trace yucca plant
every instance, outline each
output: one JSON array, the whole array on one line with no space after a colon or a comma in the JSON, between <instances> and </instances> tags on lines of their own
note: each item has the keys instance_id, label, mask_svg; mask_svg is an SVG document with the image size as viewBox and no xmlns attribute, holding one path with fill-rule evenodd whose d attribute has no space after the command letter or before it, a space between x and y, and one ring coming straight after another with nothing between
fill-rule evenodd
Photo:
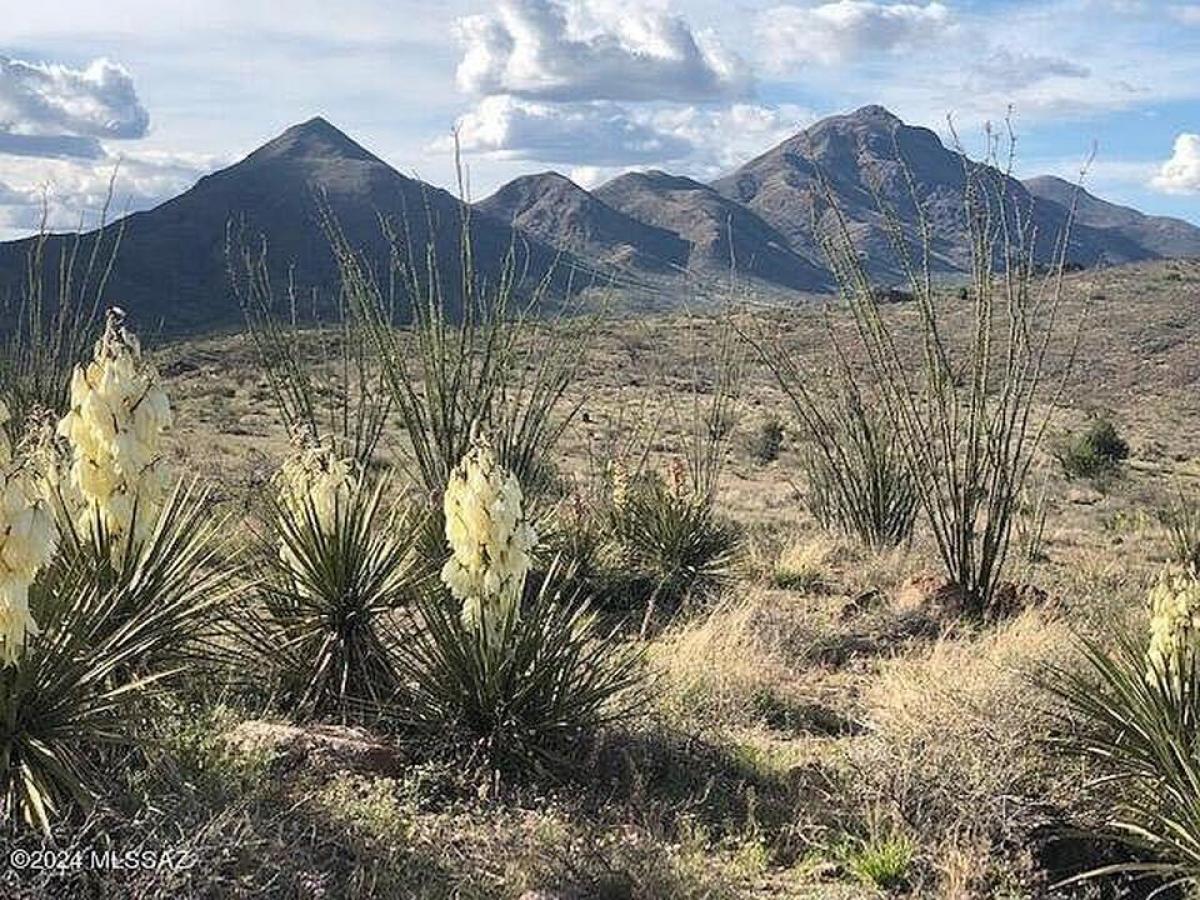
<instances>
[{"instance_id":1,"label":"yucca plant","mask_svg":"<svg viewBox=\"0 0 1200 900\"><path fill-rule=\"evenodd\" d=\"M58 518L61 537L59 558L51 565L52 577L84 577L109 599L107 616L97 623L93 641L104 641L136 621L148 618L156 625L141 654L120 670L127 674L166 671L186 660L197 661L209 655L224 608L235 592L241 564L225 543L230 517L215 512L210 490L195 482L179 482L156 513L152 531L142 539L136 527L123 534L111 532L100 517L92 517L84 529L61 510Z\"/></svg>"},{"instance_id":2,"label":"yucca plant","mask_svg":"<svg viewBox=\"0 0 1200 900\"><path fill-rule=\"evenodd\" d=\"M1173 561L1200 575L1200 502L1180 484L1176 489L1175 498L1169 506L1159 511L1159 519L1167 531Z\"/></svg>"},{"instance_id":3,"label":"yucca plant","mask_svg":"<svg viewBox=\"0 0 1200 900\"><path fill-rule=\"evenodd\" d=\"M279 706L300 719L331 717L342 721L365 717L385 703L395 702L401 685L395 662L399 611L413 602L434 576L432 561L413 551L420 543L426 515L410 506L391 501L387 481L358 478L346 483L326 505L318 489L287 500L271 500L267 522L258 540L258 575L248 596L232 610L234 628L247 659L245 669L273 686Z\"/></svg>"},{"instance_id":4,"label":"yucca plant","mask_svg":"<svg viewBox=\"0 0 1200 900\"><path fill-rule=\"evenodd\" d=\"M672 488L658 479L651 479L631 492L627 500L612 511L611 532L617 547L616 563L626 575L626 590L633 589L644 595L646 606L640 633L645 636L658 613L664 610L675 611L690 598L701 598L716 591L733 579L743 546L743 534L736 524L720 515L710 497L693 493L681 483Z\"/></svg>"},{"instance_id":5,"label":"yucca plant","mask_svg":"<svg viewBox=\"0 0 1200 900\"><path fill-rule=\"evenodd\" d=\"M1184 652L1168 665L1150 664L1143 641L1122 634L1111 649L1090 641L1082 642L1083 666L1077 670L1053 669L1044 674L1044 683L1069 711L1059 735L1059 745L1066 753L1085 760L1095 775L1094 784L1099 807L1107 812L1100 835L1126 846L1131 859L1079 874L1072 881L1126 873L1155 879L1157 894L1180 886L1193 891L1200 886L1200 653Z\"/></svg>"},{"instance_id":6,"label":"yucca plant","mask_svg":"<svg viewBox=\"0 0 1200 900\"><path fill-rule=\"evenodd\" d=\"M145 606L128 618L117 613L124 600L122 591L100 589L88 567L57 567L46 571L30 591L30 606L39 631L27 640L19 659L0 669L0 793L6 818L47 831L56 819L88 808L112 783L111 773L105 770L106 752L114 746L133 744L138 723L145 712L144 702L162 677L181 674L185 665L176 660L176 669L148 671L145 664L177 639L179 617L172 611ZM170 596L163 599L170 606L178 606Z\"/></svg>"},{"instance_id":7,"label":"yucca plant","mask_svg":"<svg viewBox=\"0 0 1200 900\"><path fill-rule=\"evenodd\" d=\"M13 429L22 429L32 414L44 409L59 414L65 406L72 369L99 335L102 324L103 298L123 233L123 224L105 227L113 185L111 181L96 230L85 233L81 230L61 244L61 252L56 259L48 255L49 236L45 221L29 247L24 285L17 296L4 298L0 305L0 397L11 408Z\"/></svg>"},{"instance_id":8,"label":"yucca plant","mask_svg":"<svg viewBox=\"0 0 1200 900\"><path fill-rule=\"evenodd\" d=\"M428 596L418 603L419 622L405 638L400 659L410 687L408 723L439 741L464 741L487 764L508 772L546 771L560 774L578 760L580 741L636 712L644 699L638 688L643 678L642 656L637 649L598 629L586 598L562 593L561 584L570 583L569 573L554 568L538 587L531 585L522 602L507 606L491 628L478 628L464 620L459 608L440 597Z\"/></svg>"}]
</instances>

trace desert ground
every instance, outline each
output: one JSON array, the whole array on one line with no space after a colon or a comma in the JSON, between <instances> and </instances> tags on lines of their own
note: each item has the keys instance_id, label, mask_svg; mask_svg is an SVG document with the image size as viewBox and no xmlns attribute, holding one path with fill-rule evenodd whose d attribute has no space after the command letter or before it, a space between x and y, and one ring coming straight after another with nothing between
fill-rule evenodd
<instances>
[{"instance_id":1,"label":"desert ground","mask_svg":"<svg viewBox=\"0 0 1200 900\"><path fill-rule=\"evenodd\" d=\"M992 622L969 621L939 602L940 568L923 522L910 543L876 553L820 528L808 509L798 458L803 449L794 415L769 370L748 345L724 451L718 506L747 536L733 582L663 618L646 642L652 700L635 718L603 734L571 776L530 780L493 778L453 758L427 758L382 734L351 727L290 724L282 713L204 679L175 697L154 723L147 765L116 777L149 802L139 808L99 810L75 841L177 848L193 861L187 869L3 879L4 896L168 896L624 898L1112 897L1145 895L1113 879L1052 888L1080 870L1114 860L1121 851L1076 833L1098 819L1085 769L1055 752L1052 737L1070 724L1038 679L1042 666L1075 666L1081 637L1147 627L1146 593L1169 555L1158 513L1180 490L1199 491L1200 262L1162 262L1071 274L1050 374L1063 374L1076 328L1080 339L1061 408L1052 415L1030 486L1045 497L1045 529L1038 547L1032 522L1019 520L1008 570L1013 607ZM581 481L615 454L646 455L645 469L665 473L686 448L696 405L711 393L719 316L676 314L603 319L569 394L579 409L556 453L559 478ZM176 413L169 444L173 470L218 485L216 501L239 524L234 546L250 546L261 499L289 446L249 338L229 335L157 347L153 354ZM825 318L815 307L792 312L742 311L736 320L744 338L782 341L806 371L819 373L831 363ZM1129 459L1103 480L1066 477L1053 452L1097 415L1111 420L1131 447ZM779 458L763 460L755 439L772 418L784 426ZM900 334L916 334L916 312L906 303L886 310Z\"/></svg>"}]
</instances>

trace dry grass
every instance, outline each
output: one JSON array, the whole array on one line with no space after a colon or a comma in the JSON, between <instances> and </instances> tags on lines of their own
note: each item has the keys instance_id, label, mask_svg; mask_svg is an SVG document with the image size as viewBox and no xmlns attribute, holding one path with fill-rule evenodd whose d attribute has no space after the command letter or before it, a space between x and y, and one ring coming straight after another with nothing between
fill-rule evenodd
<instances>
[{"instance_id":1,"label":"dry grass","mask_svg":"<svg viewBox=\"0 0 1200 900\"><path fill-rule=\"evenodd\" d=\"M1050 474L1044 560L1016 565L1009 577L1047 591L1046 606L987 627L968 628L912 592L912 578L939 570L928 539L920 530L912 546L877 555L822 533L804 509L795 446L786 440L780 458L765 465L752 458L746 434L785 406L765 370L749 371L719 499L720 510L745 525L752 541L748 573L716 603L677 621L649 645L658 680L654 711L627 734L613 735L581 783L497 797L444 772L412 771L400 779L341 778L326 784L249 787L240 779L191 799L182 821L213 840L206 852L235 852L213 823L232 821L261 866L281 866L299 896L515 897L536 887L589 897L748 897L867 898L880 893L859 884L837 849L865 835L873 815L893 815L917 844L908 896L951 898L1087 896L1050 893L1046 835L1078 801L1080 778L1047 753L1047 703L1028 676L1041 663L1070 661L1072 631L1090 633L1143 616L1142 597L1169 548L1152 514L1172 496L1176 476L1191 484L1200 468L1200 321L1192 314L1200 288L1200 263L1159 263L1071 276L1068 318L1092 305L1080 352L1083 364L1053 438L1102 410L1118 420L1133 449L1125 473L1102 493ZM244 338L229 337L166 348L161 354L178 414L173 457L180 468L218 479L230 506L249 509L287 446ZM663 318L608 325L573 392L583 414L563 442L559 470L565 480L587 478L593 453L634 415L649 448L649 466L661 471L686 448L692 349L676 319ZM815 367L828 361L820 316L803 310L781 323L789 345ZM916 328L915 312L902 306L889 310L902 330ZM715 326L689 321L687 334L702 343Z\"/></svg>"}]
</instances>

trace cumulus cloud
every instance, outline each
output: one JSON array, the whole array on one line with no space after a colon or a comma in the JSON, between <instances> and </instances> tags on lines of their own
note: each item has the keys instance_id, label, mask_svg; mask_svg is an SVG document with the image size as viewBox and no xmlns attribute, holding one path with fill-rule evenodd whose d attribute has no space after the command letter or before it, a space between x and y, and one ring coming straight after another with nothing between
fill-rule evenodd
<instances>
[{"instance_id":1,"label":"cumulus cloud","mask_svg":"<svg viewBox=\"0 0 1200 900\"><path fill-rule=\"evenodd\" d=\"M200 176L228 162L224 158L198 154L144 152L90 161L17 157L4 161L4 178L0 185L0 240L20 237L38 230L45 215L46 226L52 230L67 230L96 223L107 202L110 182L113 190L109 213L110 217L155 206L191 187Z\"/></svg>"},{"instance_id":2,"label":"cumulus cloud","mask_svg":"<svg viewBox=\"0 0 1200 900\"><path fill-rule=\"evenodd\" d=\"M643 121L637 121L623 107L607 101L573 104L551 104L535 102L509 96L490 96L458 120L458 137L463 150L492 154L502 158L531 159L554 163L568 162L603 166L676 159L686 154L691 147L688 143Z\"/></svg>"},{"instance_id":3,"label":"cumulus cloud","mask_svg":"<svg viewBox=\"0 0 1200 900\"><path fill-rule=\"evenodd\" d=\"M508 96L492 96L484 99L458 121L458 136L462 149L505 159L527 159L550 163L571 163L586 181L589 173L618 171L641 165L679 164L696 176L715 175L737 165L796 132L816 118L810 111L791 105L775 108L740 103L718 108L687 106L629 108L609 101L569 104L541 103Z\"/></svg>"},{"instance_id":4,"label":"cumulus cloud","mask_svg":"<svg viewBox=\"0 0 1200 900\"><path fill-rule=\"evenodd\" d=\"M1175 139L1172 158L1163 163L1158 173L1151 181L1152 186L1167 193L1181 194L1200 193L1200 134L1182 133Z\"/></svg>"},{"instance_id":5,"label":"cumulus cloud","mask_svg":"<svg viewBox=\"0 0 1200 900\"><path fill-rule=\"evenodd\" d=\"M587 0L569 7L559 0L499 0L495 14L468 16L457 21L455 32L465 51L456 74L460 89L475 95L510 95L529 100L569 102L601 100L622 101L674 100L682 102L746 97L753 90L749 67L735 54L725 50L712 32L694 30L684 19L660 9L632 6L613 7L605 0Z\"/></svg>"},{"instance_id":6,"label":"cumulus cloud","mask_svg":"<svg viewBox=\"0 0 1200 900\"><path fill-rule=\"evenodd\" d=\"M54 63L31 63L0 56L0 130L13 134L47 136L70 135L100 139L140 138L146 134L149 122L148 114L139 100L130 74L122 67L106 59L97 59L81 70Z\"/></svg>"},{"instance_id":7,"label":"cumulus cloud","mask_svg":"<svg viewBox=\"0 0 1200 900\"><path fill-rule=\"evenodd\" d=\"M811 64L834 65L849 61L864 62L877 55L898 53L942 40L954 26L954 20L948 8L940 2L917 3L882 3L871 0L837 0L814 6L784 5L765 10L759 16L757 30L765 51L765 60L770 68L778 73L792 71Z\"/></svg>"}]
</instances>

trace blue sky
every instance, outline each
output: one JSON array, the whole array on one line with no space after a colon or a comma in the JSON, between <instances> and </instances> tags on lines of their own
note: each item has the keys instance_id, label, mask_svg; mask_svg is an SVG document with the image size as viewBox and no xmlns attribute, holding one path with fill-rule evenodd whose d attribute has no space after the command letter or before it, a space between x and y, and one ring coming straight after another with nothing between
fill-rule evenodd
<instances>
[{"instance_id":1,"label":"blue sky","mask_svg":"<svg viewBox=\"0 0 1200 900\"><path fill-rule=\"evenodd\" d=\"M944 134L949 113L969 148L981 147L983 125L1013 107L1019 138L1018 174L1076 175L1094 141L1099 147L1086 184L1102 197L1200 223L1200 3L1127 0L1050 0L1046 2L835 0L452 0L436 4L394 0L207 0L203 3L163 0L59 0L7 9L0 38L0 238L29 233L46 209L54 226L68 226L99 208L116 163L116 209L145 208L180 192L206 171L230 163L297 121L322 114L401 170L447 186L453 183L450 134L457 127L476 197L520 173L555 168L589 185L631 168L660 167L704 178L726 171L821 117L873 102Z\"/></svg>"}]
</instances>

